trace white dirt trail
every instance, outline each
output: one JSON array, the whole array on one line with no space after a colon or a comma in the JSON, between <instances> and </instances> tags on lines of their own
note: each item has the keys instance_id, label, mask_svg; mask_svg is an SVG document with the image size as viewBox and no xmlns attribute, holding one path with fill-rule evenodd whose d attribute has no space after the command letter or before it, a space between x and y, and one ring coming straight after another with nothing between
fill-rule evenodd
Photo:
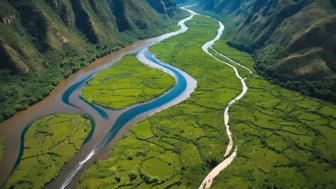
<instances>
[{"instance_id":1,"label":"white dirt trail","mask_svg":"<svg viewBox=\"0 0 336 189\"><path fill-rule=\"evenodd\" d=\"M232 163L237 154L237 146L233 149L234 144L233 143L232 135L229 124L229 111L230 107L246 95L248 88L244 78L240 75L237 68L231 64L216 57L216 56L209 52L209 49L213 50L216 53L222 57L230 61L247 70L251 74L253 73L250 69L245 66L240 64L224 55L212 48L215 43L222 37L224 29L225 28L222 22L218 21L219 27L217 35L214 39L208 42L202 46L202 50L207 54L218 61L223 63L227 65L233 69L237 78L241 81L242 87L242 91L239 95L229 102L225 108L224 117L224 123L229 141L224 156L225 159L218 165L208 174L200 185L199 189L206 189L210 188L213 182L214 178L218 176L222 171Z\"/></svg>"}]
</instances>

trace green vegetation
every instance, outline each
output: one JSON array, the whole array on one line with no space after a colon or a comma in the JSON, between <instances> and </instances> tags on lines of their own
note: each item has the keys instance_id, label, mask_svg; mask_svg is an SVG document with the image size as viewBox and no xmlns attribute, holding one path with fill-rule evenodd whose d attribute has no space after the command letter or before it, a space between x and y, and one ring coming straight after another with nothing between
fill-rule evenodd
<instances>
[{"instance_id":1,"label":"green vegetation","mask_svg":"<svg viewBox=\"0 0 336 189\"><path fill-rule=\"evenodd\" d=\"M131 105L137 104L151 100L169 90L174 84L174 78L166 73L149 67L138 61L134 55L130 55L125 57L114 65L102 71L95 76L82 91L82 95L88 102L115 109L121 109Z\"/></svg>"},{"instance_id":2,"label":"green vegetation","mask_svg":"<svg viewBox=\"0 0 336 189\"><path fill-rule=\"evenodd\" d=\"M198 82L198 88L187 101L155 115L133 127L113 148L111 154L107 160L95 162L81 178L77 188L197 188L210 170L222 160L226 146L227 140L223 122L223 114L224 108L228 101L241 92L241 85L231 68L210 58L201 51L200 46L215 36L218 25L210 19L202 16L197 16L187 24L192 28L186 33L170 39L154 46L151 51L159 54L158 58L190 73ZM332 188L335 184L335 146L336 127L335 123L336 107L329 103L301 95L296 92L290 91L270 83L258 75L254 74L248 78L249 91L246 97L232 107L230 118L235 143L238 147L238 155L234 162L214 181L214 188ZM228 46L225 39L214 47L223 53L253 69L254 64L251 56ZM248 76L247 72L237 67L243 75Z\"/></svg>"},{"instance_id":3,"label":"green vegetation","mask_svg":"<svg viewBox=\"0 0 336 189\"><path fill-rule=\"evenodd\" d=\"M229 43L239 49L253 53L256 63L255 67L259 74L263 76L273 83L281 84L282 86L299 91L301 94L313 96L336 103L336 94L334 91L336 87L336 74L335 70L336 62L335 63L336 55L334 51L336 44L335 36L336 20L336 8L334 0L302 0L298 1L286 0L279 0L273 3L266 1L250 0L240 1L218 0L202 0L201 7L225 23Z\"/></svg>"},{"instance_id":4,"label":"green vegetation","mask_svg":"<svg viewBox=\"0 0 336 189\"><path fill-rule=\"evenodd\" d=\"M225 152L227 141L223 120L224 107L230 100L240 93L241 86L232 69L206 55L200 48L203 44L214 37L217 31L218 24L209 18L197 15L194 20L187 22L191 29L185 33L167 40L153 47L150 51L158 55L159 59L182 69L191 74L198 82L198 87L189 99L182 103L157 114L133 127L123 138L118 141L112 149L112 153L107 160L95 162L82 177L77 187L82 188L148 188L152 187L159 188L197 188L208 171L221 161Z\"/></svg>"},{"instance_id":5,"label":"green vegetation","mask_svg":"<svg viewBox=\"0 0 336 189\"><path fill-rule=\"evenodd\" d=\"M91 129L89 120L85 117L81 115L61 114L55 114L34 122L25 132L23 137L24 145L23 153L19 163L3 188L38 189L43 188L44 185L51 181L70 158L78 151L85 140L89 135L92 129Z\"/></svg>"},{"instance_id":6,"label":"green vegetation","mask_svg":"<svg viewBox=\"0 0 336 189\"><path fill-rule=\"evenodd\" d=\"M232 188L247 188L251 187L256 188L334 188L336 183L334 177L336 173L335 165L336 163L336 149L334 149L336 133L336 106L332 104L298 94L300 93L287 90L278 86L274 85L257 75L247 78L249 89L247 96L233 106L230 118L235 143L238 147L238 156L230 166L215 180L213 188L221 189L225 187ZM228 46L225 40L223 40L215 46L215 49L253 69L253 60L251 55L237 50ZM239 70L243 73L243 68Z\"/></svg>"},{"instance_id":7,"label":"green vegetation","mask_svg":"<svg viewBox=\"0 0 336 189\"><path fill-rule=\"evenodd\" d=\"M137 40L167 32L176 29L176 20L185 15L177 14L173 17L168 17L160 14L144 0L134 1L85 1L75 0L70 1L62 0L38 0L34 1L20 0L1 0L0 5L0 57L1 61L0 68L0 121L10 118L14 114L27 108L47 96L52 89L59 83L73 73L92 62L97 58L115 51ZM117 9L127 20L127 27L120 31L116 23L113 9ZM6 18L12 19L10 24L2 22ZM170 11L175 12L174 4L170 4ZM119 6L113 6L119 2Z\"/></svg>"}]
</instances>

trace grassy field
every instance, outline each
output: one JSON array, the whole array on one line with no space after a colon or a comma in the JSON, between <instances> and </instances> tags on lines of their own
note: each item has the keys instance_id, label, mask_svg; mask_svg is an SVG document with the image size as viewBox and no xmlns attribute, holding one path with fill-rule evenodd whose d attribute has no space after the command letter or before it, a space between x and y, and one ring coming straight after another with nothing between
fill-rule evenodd
<instances>
[{"instance_id":1,"label":"grassy field","mask_svg":"<svg viewBox=\"0 0 336 189\"><path fill-rule=\"evenodd\" d=\"M194 20L187 23L191 28L188 32L163 42L153 47L151 51L158 54L158 58L184 70L192 75L198 82L198 87L188 100L163 112L159 113L135 126L113 147L112 152L107 160L97 161L83 175L77 188L91 189L96 188L197 188L210 170L222 160L226 149L227 139L224 128L223 117L224 108L229 101L241 92L241 85L231 68L210 58L200 50L201 45L215 36L218 25L209 18L196 16ZM238 147L238 155L232 164L215 180L213 188L329 188L336 185L333 177L336 173L335 164L335 123L336 107L328 103L307 97L271 84L258 75L249 76L247 72L238 67L243 75L248 78L249 91L246 97L232 107L230 118L235 143ZM224 39L214 47L232 58L242 62L253 70L254 64L251 55L230 48Z\"/></svg>"},{"instance_id":2,"label":"grassy field","mask_svg":"<svg viewBox=\"0 0 336 189\"><path fill-rule=\"evenodd\" d=\"M167 110L157 114L133 127L114 147L111 154L107 160L95 162L82 177L77 188L170 188L197 188L208 171L221 161L227 144L227 139L223 121L224 106L234 97L240 93L240 83L230 68L214 60L203 52L200 47L215 36L218 27L216 22L206 17L196 16L194 20L187 23L191 28L188 32L167 40L155 46L151 49L160 59L184 70L192 75L198 82L198 87L188 100Z\"/></svg>"},{"instance_id":3,"label":"grassy field","mask_svg":"<svg viewBox=\"0 0 336 189\"><path fill-rule=\"evenodd\" d=\"M137 104L148 101L162 94L173 86L175 82L173 77L159 70L151 68L143 64L136 59L135 55L130 55L125 57L114 65L97 74L82 91L82 95L88 102L115 109L121 109L131 105Z\"/></svg>"},{"instance_id":4,"label":"grassy field","mask_svg":"<svg viewBox=\"0 0 336 189\"><path fill-rule=\"evenodd\" d=\"M82 115L60 114L55 114L34 122L26 131L24 134L24 149L20 161L15 170L3 188L37 189L44 188L42 187L53 179L64 165L80 148L83 143L90 133L91 129L89 120Z\"/></svg>"},{"instance_id":5,"label":"grassy field","mask_svg":"<svg viewBox=\"0 0 336 189\"><path fill-rule=\"evenodd\" d=\"M256 74L248 78L249 91L246 97L242 99L239 103L233 106L230 118L235 141L238 146L238 156L230 167L226 170L215 180L213 188L223 189L224 187L231 188L334 188L336 184L334 177L336 174L335 164L336 166L336 143L335 139L336 135L336 106L332 104L298 94L299 93L285 89L270 83ZM215 49L253 69L254 62L252 58L249 54L241 52L228 46L224 39L214 47Z\"/></svg>"}]
</instances>

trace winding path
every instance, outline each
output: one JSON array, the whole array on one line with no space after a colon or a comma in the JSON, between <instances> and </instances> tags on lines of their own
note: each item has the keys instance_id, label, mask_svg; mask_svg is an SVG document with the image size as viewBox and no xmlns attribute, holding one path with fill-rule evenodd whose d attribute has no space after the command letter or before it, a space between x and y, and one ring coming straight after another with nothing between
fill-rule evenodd
<instances>
[{"instance_id":1,"label":"winding path","mask_svg":"<svg viewBox=\"0 0 336 189\"><path fill-rule=\"evenodd\" d=\"M210 188L213 182L214 178L218 176L220 173L222 171L232 163L237 154L237 146L233 149L234 144L233 143L232 135L229 124L229 110L231 106L245 96L248 90L248 88L244 78L241 77L236 67L231 64L220 59L216 57L216 56L209 52L209 49L213 50L216 53L222 57L234 63L247 70L251 75L253 72L245 66L244 66L220 53L213 48L213 46L222 36L225 28L222 22L218 21L219 27L216 37L202 46L202 50L207 54L218 61L223 63L227 65L233 69L237 78L241 81L242 87L242 92L236 97L228 103L225 109L224 116L224 124L226 128L227 135L229 139L229 143L227 146L224 156L225 159L218 165L208 174L200 185L199 189L206 189Z\"/></svg>"}]
</instances>

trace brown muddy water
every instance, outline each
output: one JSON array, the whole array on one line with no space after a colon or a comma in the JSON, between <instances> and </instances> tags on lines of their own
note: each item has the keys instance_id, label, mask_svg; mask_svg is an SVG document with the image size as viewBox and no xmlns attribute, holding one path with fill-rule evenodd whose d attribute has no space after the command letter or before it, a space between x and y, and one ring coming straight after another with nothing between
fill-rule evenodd
<instances>
[{"instance_id":1,"label":"brown muddy water","mask_svg":"<svg viewBox=\"0 0 336 189\"><path fill-rule=\"evenodd\" d=\"M122 112L118 111L109 111L109 115L110 119L106 120L104 119L86 103L78 98L80 89L76 90L70 97L71 102L79 107L77 108L68 105L63 102L62 97L64 93L69 87L85 78L89 75L112 65L122 57L127 54L134 53L138 51L145 46L153 42L156 39L151 39L137 42L125 48L96 60L88 66L82 69L63 81L51 92L49 96L26 110L18 113L16 115L0 124L0 137L5 139L5 145L4 156L0 166L0 185L4 184L12 172L14 166L15 166L21 147L21 134L25 128L34 121L55 113L82 113L89 114L95 118L96 124L95 130L90 141L83 146L78 155L82 153L85 154L86 150L91 148L104 137L106 132L108 132L115 119Z\"/></svg>"}]
</instances>

